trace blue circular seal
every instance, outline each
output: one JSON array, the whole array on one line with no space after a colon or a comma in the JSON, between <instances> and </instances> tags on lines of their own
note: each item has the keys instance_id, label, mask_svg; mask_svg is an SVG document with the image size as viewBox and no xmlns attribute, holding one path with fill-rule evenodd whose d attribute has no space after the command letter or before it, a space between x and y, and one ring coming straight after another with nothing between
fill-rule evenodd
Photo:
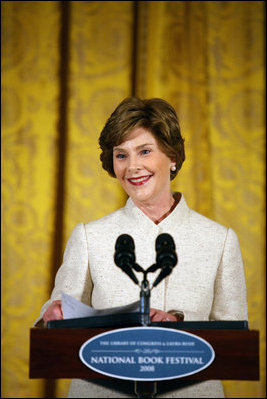
<instances>
[{"instance_id":1,"label":"blue circular seal","mask_svg":"<svg viewBox=\"0 0 267 399\"><path fill-rule=\"evenodd\" d=\"M186 332L169 328L153 327L133 327L114 330L100 334L88 340L81 346L79 354L81 360L86 366L99 373L109 376L121 379L141 381L150 381L165 380L183 377L194 374L206 368L213 362L215 355L213 348L207 341L191 333Z\"/></svg>"}]
</instances>

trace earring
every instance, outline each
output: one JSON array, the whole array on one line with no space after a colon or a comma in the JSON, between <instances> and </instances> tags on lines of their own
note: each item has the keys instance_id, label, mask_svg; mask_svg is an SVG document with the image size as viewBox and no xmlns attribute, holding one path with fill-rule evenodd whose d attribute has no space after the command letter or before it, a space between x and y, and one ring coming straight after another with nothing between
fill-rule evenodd
<instances>
[{"instance_id":1,"label":"earring","mask_svg":"<svg viewBox=\"0 0 267 399\"><path fill-rule=\"evenodd\" d=\"M171 171L174 171L172 172L176 171L176 165L172 165L171 167Z\"/></svg>"}]
</instances>

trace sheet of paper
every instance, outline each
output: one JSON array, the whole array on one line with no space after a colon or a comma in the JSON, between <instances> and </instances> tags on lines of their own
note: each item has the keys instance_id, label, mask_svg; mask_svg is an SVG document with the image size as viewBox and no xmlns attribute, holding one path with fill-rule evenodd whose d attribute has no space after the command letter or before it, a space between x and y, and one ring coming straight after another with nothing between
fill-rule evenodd
<instances>
[{"instance_id":1,"label":"sheet of paper","mask_svg":"<svg viewBox=\"0 0 267 399\"><path fill-rule=\"evenodd\" d=\"M140 312L140 300L125 306L98 310L79 301L66 293L62 292L61 301L62 299L62 305L63 319L77 318L86 317L106 315L111 314L119 313Z\"/></svg>"}]
</instances>

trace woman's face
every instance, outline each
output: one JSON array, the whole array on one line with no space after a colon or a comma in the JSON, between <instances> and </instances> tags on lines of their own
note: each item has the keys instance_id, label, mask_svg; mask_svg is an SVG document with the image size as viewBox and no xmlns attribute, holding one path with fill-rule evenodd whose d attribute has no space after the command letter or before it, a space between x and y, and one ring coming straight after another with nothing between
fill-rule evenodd
<instances>
[{"instance_id":1,"label":"woman's face","mask_svg":"<svg viewBox=\"0 0 267 399\"><path fill-rule=\"evenodd\" d=\"M150 131L141 127L133 129L126 140L119 145L113 148L113 165L115 174L123 188L136 204L141 203L154 204L158 201L162 201L170 197L170 167L175 164L159 147L156 139Z\"/></svg>"}]
</instances>

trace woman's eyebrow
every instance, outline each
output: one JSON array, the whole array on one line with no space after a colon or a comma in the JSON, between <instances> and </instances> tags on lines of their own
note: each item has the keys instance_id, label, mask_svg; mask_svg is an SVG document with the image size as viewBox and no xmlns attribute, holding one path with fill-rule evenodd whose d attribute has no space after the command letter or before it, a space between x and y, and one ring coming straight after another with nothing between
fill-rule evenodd
<instances>
[{"instance_id":1,"label":"woman's eyebrow","mask_svg":"<svg viewBox=\"0 0 267 399\"><path fill-rule=\"evenodd\" d=\"M136 147L137 150L139 150L143 148L144 147L148 146L152 146L155 144L151 143L145 143L143 144L142 144ZM114 146L113 151L126 151L126 149L119 147L115 147Z\"/></svg>"}]
</instances>

